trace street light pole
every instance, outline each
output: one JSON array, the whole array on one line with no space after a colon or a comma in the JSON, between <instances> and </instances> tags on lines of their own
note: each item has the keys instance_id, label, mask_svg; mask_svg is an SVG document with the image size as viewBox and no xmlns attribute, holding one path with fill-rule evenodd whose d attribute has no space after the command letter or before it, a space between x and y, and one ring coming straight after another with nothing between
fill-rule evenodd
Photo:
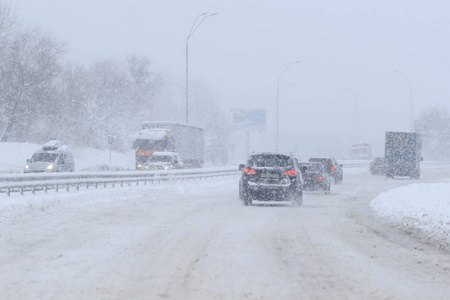
<instances>
[{"instance_id":1,"label":"street light pole","mask_svg":"<svg viewBox=\"0 0 450 300\"><path fill-rule=\"evenodd\" d=\"M410 82L402 72L396 69L393 71L399 73L408 84L410 87L410 131L413 132L413 90L411 82Z\"/></svg>"},{"instance_id":2,"label":"street light pole","mask_svg":"<svg viewBox=\"0 0 450 300\"><path fill-rule=\"evenodd\" d=\"M358 136L359 118L359 103L358 99L355 95L349 88L345 87L344 86L344 90L347 90L352 96L355 99L356 103L356 126L355 131L356 141L354 142L358 142Z\"/></svg>"},{"instance_id":3,"label":"street light pole","mask_svg":"<svg viewBox=\"0 0 450 300\"><path fill-rule=\"evenodd\" d=\"M298 64L300 62L298 61L294 61L290 63L286 66L286 67L280 74L278 77L277 82L277 88L276 107L276 146L275 148L277 152L279 149L279 96L280 84L280 80L281 78L290 67L294 64Z\"/></svg>"},{"instance_id":4,"label":"street light pole","mask_svg":"<svg viewBox=\"0 0 450 300\"><path fill-rule=\"evenodd\" d=\"M186 124L190 123L189 122L188 101L189 97L188 76L188 59L189 49L188 47L189 39L203 22L206 18L212 16L217 15L217 13L207 14L209 13L203 13L199 15L198 15L195 20L186 39L186 89L185 93L186 103ZM198 21L200 17L204 17L199 21Z\"/></svg>"}]
</instances>

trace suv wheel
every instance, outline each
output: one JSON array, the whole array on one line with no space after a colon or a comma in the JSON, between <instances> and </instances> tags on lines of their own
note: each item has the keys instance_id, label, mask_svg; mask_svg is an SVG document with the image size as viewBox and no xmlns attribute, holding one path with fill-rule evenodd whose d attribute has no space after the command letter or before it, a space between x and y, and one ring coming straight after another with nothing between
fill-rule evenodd
<instances>
[{"instance_id":1,"label":"suv wheel","mask_svg":"<svg viewBox=\"0 0 450 300\"><path fill-rule=\"evenodd\" d=\"M331 185L329 181L326 186L325 185L324 190L325 194L330 194Z\"/></svg>"},{"instance_id":2,"label":"suv wheel","mask_svg":"<svg viewBox=\"0 0 450 300\"><path fill-rule=\"evenodd\" d=\"M240 186L239 189L239 196L241 200L245 206L248 206L252 204L252 200L249 198L248 193L244 187Z\"/></svg>"},{"instance_id":3,"label":"suv wheel","mask_svg":"<svg viewBox=\"0 0 450 300\"><path fill-rule=\"evenodd\" d=\"M303 193L301 190L299 193L292 195L292 205L295 206L299 207L302 206L303 202Z\"/></svg>"}]
</instances>

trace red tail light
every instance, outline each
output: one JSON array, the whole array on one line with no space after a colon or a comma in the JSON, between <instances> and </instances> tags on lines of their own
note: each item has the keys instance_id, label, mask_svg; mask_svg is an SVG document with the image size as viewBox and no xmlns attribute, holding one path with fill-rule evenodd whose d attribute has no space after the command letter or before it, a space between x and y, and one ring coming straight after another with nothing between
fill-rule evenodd
<instances>
[{"instance_id":1,"label":"red tail light","mask_svg":"<svg viewBox=\"0 0 450 300\"><path fill-rule=\"evenodd\" d=\"M244 174L249 175L253 175L257 173L252 169L248 168L247 168L246 168L243 170Z\"/></svg>"},{"instance_id":2,"label":"red tail light","mask_svg":"<svg viewBox=\"0 0 450 300\"><path fill-rule=\"evenodd\" d=\"M331 170L334 171L335 171L335 169L334 165L332 165Z\"/></svg>"},{"instance_id":3,"label":"red tail light","mask_svg":"<svg viewBox=\"0 0 450 300\"><path fill-rule=\"evenodd\" d=\"M322 181L322 177L321 176L318 176L314 177L315 180Z\"/></svg>"},{"instance_id":4,"label":"red tail light","mask_svg":"<svg viewBox=\"0 0 450 300\"><path fill-rule=\"evenodd\" d=\"M371 164L370 162L370 166L373 166L372 162Z\"/></svg>"},{"instance_id":5,"label":"red tail light","mask_svg":"<svg viewBox=\"0 0 450 300\"><path fill-rule=\"evenodd\" d=\"M297 171L294 169L286 171L285 170L285 174L287 174L293 176L297 174Z\"/></svg>"}]
</instances>

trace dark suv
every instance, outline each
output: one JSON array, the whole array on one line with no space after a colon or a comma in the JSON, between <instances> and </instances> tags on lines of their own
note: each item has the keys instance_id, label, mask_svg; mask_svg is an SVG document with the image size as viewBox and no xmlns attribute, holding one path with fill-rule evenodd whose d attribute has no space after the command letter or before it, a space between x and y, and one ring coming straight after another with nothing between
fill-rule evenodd
<instances>
[{"instance_id":1,"label":"dark suv","mask_svg":"<svg viewBox=\"0 0 450 300\"><path fill-rule=\"evenodd\" d=\"M269 201L289 201L301 207L303 198L303 178L296 159L293 155L281 153L272 153L254 153L250 155L246 164L239 165L239 169L243 171L239 184L239 195L244 205L252 205L252 200Z\"/></svg>"},{"instance_id":2,"label":"dark suv","mask_svg":"<svg viewBox=\"0 0 450 300\"><path fill-rule=\"evenodd\" d=\"M326 172L324 167L322 163L318 162L300 162L299 165L300 168L304 167L307 169L303 173L304 186L304 190L313 191L323 190L326 194L330 194L330 175Z\"/></svg>"},{"instance_id":3,"label":"dark suv","mask_svg":"<svg viewBox=\"0 0 450 300\"><path fill-rule=\"evenodd\" d=\"M370 163L370 171L371 175L385 175L386 173L386 169L385 158L383 157L375 157Z\"/></svg>"},{"instance_id":4,"label":"dark suv","mask_svg":"<svg viewBox=\"0 0 450 300\"><path fill-rule=\"evenodd\" d=\"M321 162L324 166L327 173L334 179L335 183L342 183L343 179L343 174L342 165L338 164L336 160L333 158L310 158L309 161L312 162Z\"/></svg>"}]
</instances>

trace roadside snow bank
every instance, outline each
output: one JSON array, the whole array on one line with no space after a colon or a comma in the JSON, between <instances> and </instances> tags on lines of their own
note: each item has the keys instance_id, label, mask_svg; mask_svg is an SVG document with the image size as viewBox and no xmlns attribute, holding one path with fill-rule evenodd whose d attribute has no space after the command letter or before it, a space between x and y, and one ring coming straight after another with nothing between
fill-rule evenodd
<instances>
[{"instance_id":1,"label":"roadside snow bank","mask_svg":"<svg viewBox=\"0 0 450 300\"><path fill-rule=\"evenodd\" d=\"M426 242L431 243L445 250L450 250L450 183L420 183L405 186L390 190L381 194L371 201L370 208L376 213L387 220L395 226L405 231L418 237Z\"/></svg>"}]
</instances>

